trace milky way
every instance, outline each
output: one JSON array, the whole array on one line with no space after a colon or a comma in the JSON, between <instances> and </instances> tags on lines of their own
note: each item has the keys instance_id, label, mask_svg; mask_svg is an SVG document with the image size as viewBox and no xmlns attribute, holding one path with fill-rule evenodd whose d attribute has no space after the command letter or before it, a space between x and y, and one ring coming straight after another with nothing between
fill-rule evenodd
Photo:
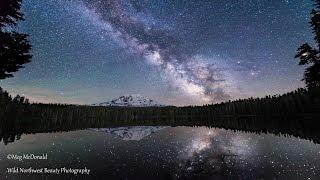
<instances>
[{"instance_id":1,"label":"milky way","mask_svg":"<svg viewBox=\"0 0 320 180\"><path fill-rule=\"evenodd\" d=\"M312 2L308 0L282 0L276 1L258 0L195 1L197 0L183 1L106 0L72 0L68 1L60 0L24 0L22 5L25 21L18 24L18 30L28 34L32 47L33 60L25 68L15 74L15 77L0 81L2 87L13 94L23 94L32 101L86 104L103 102L127 94L138 94L149 97L164 104L181 105L199 105L235 99L285 93L305 85L301 82L304 67L299 67L294 56L299 45L305 42L312 42L312 34L308 23Z\"/></svg>"},{"instance_id":2,"label":"milky way","mask_svg":"<svg viewBox=\"0 0 320 180\"><path fill-rule=\"evenodd\" d=\"M222 75L221 69L214 64L206 64L198 60L193 56L192 51L183 49L183 44L179 39L171 35L166 29L162 29L144 13L140 13L142 7L136 7L134 2L129 3L125 3L121 1L91 1L85 2L85 6L88 8L87 13L91 15L98 25L110 35L114 37L116 41L121 41L135 53L137 53L144 57L148 62L160 68L163 72L164 78L170 82L178 89L187 95L192 96L199 99L203 102L209 103L209 102L225 100L230 97L225 92L226 81ZM135 15L139 12L139 16Z\"/></svg>"}]
</instances>

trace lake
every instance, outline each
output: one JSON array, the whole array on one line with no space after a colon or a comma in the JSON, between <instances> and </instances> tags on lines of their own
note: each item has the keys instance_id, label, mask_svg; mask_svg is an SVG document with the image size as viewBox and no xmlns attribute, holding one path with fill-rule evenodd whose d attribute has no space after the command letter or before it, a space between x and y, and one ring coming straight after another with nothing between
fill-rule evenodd
<instances>
[{"instance_id":1,"label":"lake","mask_svg":"<svg viewBox=\"0 0 320 180\"><path fill-rule=\"evenodd\" d=\"M160 126L133 126L131 127L123 127L79 130L66 132L23 134L20 139L7 144L0 143L0 179L56 179L60 177L83 179L107 178L112 179L229 179L274 179L320 179L320 145L311 141L285 135L279 135L260 133L252 133L205 127L188 127L182 126L178 127ZM31 159L41 155L46 155L46 159ZM14 169L20 172L15 174ZM9 167L11 172L7 172Z\"/></svg>"}]
</instances>

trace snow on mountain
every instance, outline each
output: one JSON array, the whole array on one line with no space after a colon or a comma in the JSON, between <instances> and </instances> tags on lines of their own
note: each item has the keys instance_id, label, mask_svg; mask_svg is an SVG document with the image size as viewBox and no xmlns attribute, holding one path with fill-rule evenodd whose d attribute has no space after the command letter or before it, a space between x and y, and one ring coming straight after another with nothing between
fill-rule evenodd
<instances>
[{"instance_id":1,"label":"snow on mountain","mask_svg":"<svg viewBox=\"0 0 320 180\"><path fill-rule=\"evenodd\" d=\"M90 130L93 130L99 132L104 132L106 133L115 135L119 137L123 140L128 141L138 141L142 139L147 136L151 135L151 134L163 129L168 128L165 126L135 126L131 127L127 127L109 128L101 128L97 129L95 128Z\"/></svg>"},{"instance_id":2,"label":"snow on mountain","mask_svg":"<svg viewBox=\"0 0 320 180\"><path fill-rule=\"evenodd\" d=\"M160 106L164 106L151 99L147 98L149 97L144 97L140 95L128 95L126 96L121 96L118 98L110 101L94 104L92 105L97 106L113 106L130 107L149 107Z\"/></svg>"}]
</instances>

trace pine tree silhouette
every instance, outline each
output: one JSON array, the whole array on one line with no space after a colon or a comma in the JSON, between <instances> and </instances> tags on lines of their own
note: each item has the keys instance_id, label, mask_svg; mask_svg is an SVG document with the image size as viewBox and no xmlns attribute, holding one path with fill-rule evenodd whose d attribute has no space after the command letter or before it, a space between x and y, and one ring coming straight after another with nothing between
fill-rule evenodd
<instances>
[{"instance_id":1,"label":"pine tree silhouette","mask_svg":"<svg viewBox=\"0 0 320 180\"><path fill-rule=\"evenodd\" d=\"M30 62L31 57L30 53L31 47L27 39L28 35L26 34L19 33L13 30L13 28L17 23L17 21L24 20L23 15L20 11L21 4L21 0L1 0L0 3L0 79L4 79L9 77L13 77L12 73L18 71L19 69L24 67L23 64Z\"/></svg>"},{"instance_id":2,"label":"pine tree silhouette","mask_svg":"<svg viewBox=\"0 0 320 180\"><path fill-rule=\"evenodd\" d=\"M305 71L303 80L304 80L308 88L319 87L320 87L320 50L319 52L320 44L320 0L314 0L315 4L314 3L315 8L311 11L311 18L310 25L312 29L315 36L314 39L316 41L317 47L315 48L311 47L307 42L298 48L298 51L295 57L300 59L299 65L310 65Z\"/></svg>"}]
</instances>

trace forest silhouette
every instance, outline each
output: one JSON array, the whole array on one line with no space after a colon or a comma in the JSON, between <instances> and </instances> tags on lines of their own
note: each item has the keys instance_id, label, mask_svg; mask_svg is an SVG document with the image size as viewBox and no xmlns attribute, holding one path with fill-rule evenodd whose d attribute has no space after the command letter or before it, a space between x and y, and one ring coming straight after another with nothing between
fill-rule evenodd
<instances>
[{"instance_id":1,"label":"forest silhouette","mask_svg":"<svg viewBox=\"0 0 320 180\"><path fill-rule=\"evenodd\" d=\"M31 61L32 55L30 54L31 46L27 39L28 35L26 34L16 32L14 29L18 21L24 20L23 15L20 11L21 4L21 0L1 0L0 3L0 79L4 79L9 77L13 77L13 73L24 67L23 65Z\"/></svg>"},{"instance_id":2,"label":"forest silhouette","mask_svg":"<svg viewBox=\"0 0 320 180\"><path fill-rule=\"evenodd\" d=\"M320 49L319 51L320 45L320 0L314 0L315 4L314 3L314 8L311 12L311 21L309 22L314 34L314 39L316 43L316 48L311 47L308 43L301 45L295 57L300 59L299 65L310 65L305 70L304 74L304 78L301 80L305 81L307 87L310 88L315 87L319 87L320 85Z\"/></svg>"},{"instance_id":3,"label":"forest silhouette","mask_svg":"<svg viewBox=\"0 0 320 180\"><path fill-rule=\"evenodd\" d=\"M0 91L0 138L6 143L19 139L20 135L24 133L34 133L47 132L66 131L91 128L102 128L107 127L130 126L200 126L217 127L255 132L269 132L275 134L288 134L312 140L317 143L320 143L320 133L319 129L320 121L320 88L311 88L307 89L300 89L283 95L267 96L264 98L253 98L231 101L223 103L200 106L194 106L176 107L172 106L162 107L113 107L97 106L54 104L31 103L23 97L19 96L12 98L9 93L3 90Z\"/></svg>"}]
</instances>

